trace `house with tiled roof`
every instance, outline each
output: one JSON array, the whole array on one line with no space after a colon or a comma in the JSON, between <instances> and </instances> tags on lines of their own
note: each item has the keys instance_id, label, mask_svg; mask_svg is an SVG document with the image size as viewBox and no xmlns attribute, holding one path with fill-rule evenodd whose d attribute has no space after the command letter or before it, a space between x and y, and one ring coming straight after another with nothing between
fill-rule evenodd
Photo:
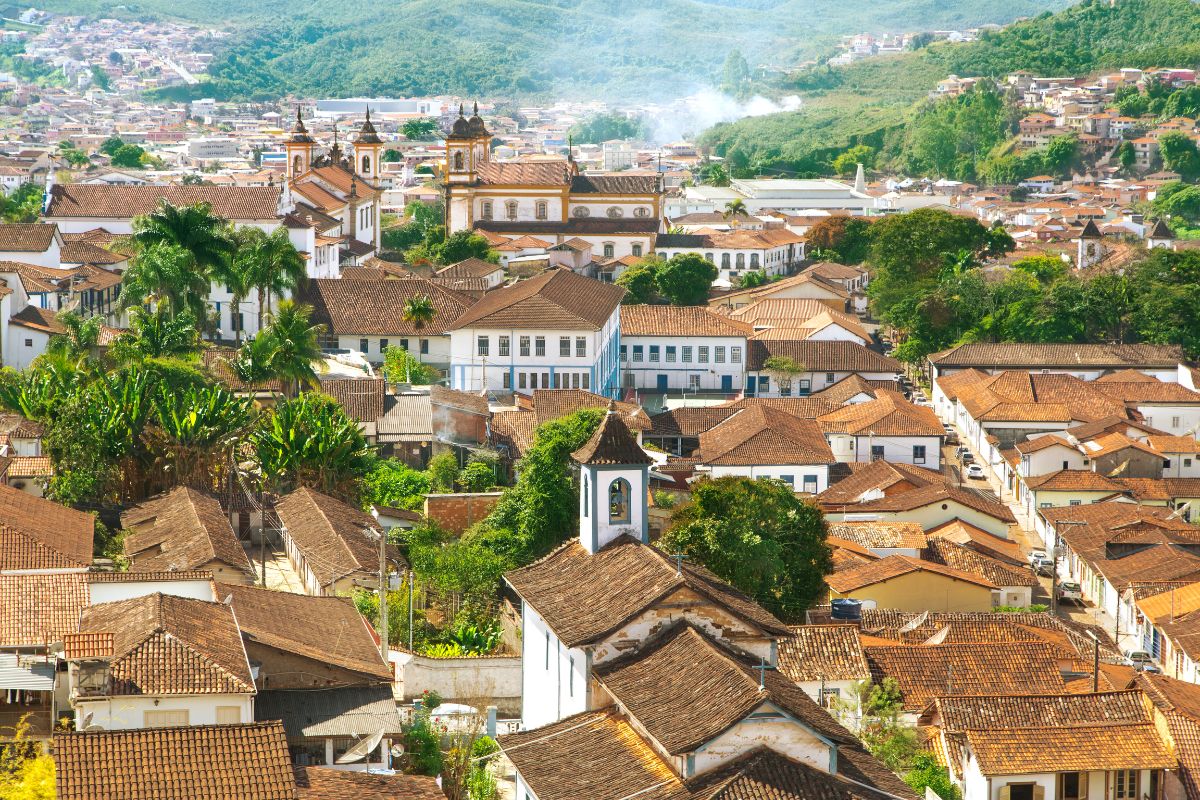
<instances>
[{"instance_id":1,"label":"house with tiled roof","mask_svg":"<svg viewBox=\"0 0 1200 800\"><path fill-rule=\"evenodd\" d=\"M729 317L719 315L704 307L692 307L638 304L624 306L621 311L621 386L645 392L720 392L728 395L740 391L744 383L745 357L750 326Z\"/></svg>"},{"instance_id":2,"label":"house with tiled roof","mask_svg":"<svg viewBox=\"0 0 1200 800\"><path fill-rule=\"evenodd\" d=\"M1016 518L1008 507L998 502L993 496L943 482L932 482L927 485L889 494L881 494L868 490L857 503L847 496L823 494L818 499L830 521L860 520L873 521L899 520L917 522L926 531L955 520L962 520L997 537L1007 539L1010 526L1016 523Z\"/></svg>"},{"instance_id":3,"label":"house with tiled roof","mask_svg":"<svg viewBox=\"0 0 1200 800\"><path fill-rule=\"evenodd\" d=\"M829 707L833 699L850 693L854 683L871 679L870 669L863 653L859 631L855 626L842 624L815 624L791 627L792 635L779 643L778 668L783 675L794 682L814 700L824 707Z\"/></svg>"},{"instance_id":4,"label":"house with tiled roof","mask_svg":"<svg viewBox=\"0 0 1200 800\"><path fill-rule=\"evenodd\" d=\"M125 600L92 605L81 612L78 633L66 635L64 657L69 664L71 699L78 731L94 725L108 731L176 726L244 723L253 720L254 679L234 612L227 604L157 593Z\"/></svg>"},{"instance_id":5,"label":"house with tiled roof","mask_svg":"<svg viewBox=\"0 0 1200 800\"><path fill-rule=\"evenodd\" d=\"M731 291L713 296L709 302L709 307L718 310L733 311L764 299L807 299L819 301L834 311L843 312L847 310L850 293L840 285L808 270L797 275L756 287Z\"/></svg>"},{"instance_id":6,"label":"house with tiled roof","mask_svg":"<svg viewBox=\"0 0 1200 800\"><path fill-rule=\"evenodd\" d=\"M805 238L786 228L773 228L758 230L740 229L723 231L706 228L691 234L664 233L657 236L654 245L658 257L665 260L681 254L700 255L718 268L718 275L713 284L720 289L736 286L739 279L748 273L757 273L769 278L786 275L793 271L805 258Z\"/></svg>"},{"instance_id":7,"label":"house with tiled roof","mask_svg":"<svg viewBox=\"0 0 1200 800\"><path fill-rule=\"evenodd\" d=\"M891 555L861 565L837 571L826 576L829 598L856 600L877 608L894 608L902 610L932 610L953 612L987 611L997 605L997 586L981 574L906 555Z\"/></svg>"},{"instance_id":8,"label":"house with tiled roof","mask_svg":"<svg viewBox=\"0 0 1200 800\"><path fill-rule=\"evenodd\" d=\"M755 338L748 343L746 395L759 397L804 396L823 390L853 375L873 383L896 382L901 370L899 362L855 342L845 341L796 340L786 339L780 340Z\"/></svg>"},{"instance_id":9,"label":"house with tiled roof","mask_svg":"<svg viewBox=\"0 0 1200 800\"><path fill-rule=\"evenodd\" d=\"M127 509L121 516L122 528L127 531L123 544L131 572L151 572L201 570L209 572L218 583L250 584L255 580L253 566L216 498L187 487L179 487Z\"/></svg>"},{"instance_id":10,"label":"house with tiled roof","mask_svg":"<svg viewBox=\"0 0 1200 800\"><path fill-rule=\"evenodd\" d=\"M378 581L380 565L380 540L383 534L379 524L371 515L340 500L303 486L280 498L274 507L286 551L294 569L303 581L305 593L312 595L336 595L353 590L359 581ZM385 551L390 570L403 564L403 559L389 544Z\"/></svg>"},{"instance_id":11,"label":"house with tiled roof","mask_svg":"<svg viewBox=\"0 0 1200 800\"><path fill-rule=\"evenodd\" d=\"M893 463L908 463L936 470L940 468L942 443L946 432L932 409L913 405L897 392L878 390L874 400L852 404L818 417L817 421L825 433L835 457L842 462L852 461L859 462L883 459Z\"/></svg>"},{"instance_id":12,"label":"house with tiled roof","mask_svg":"<svg viewBox=\"0 0 1200 800\"><path fill-rule=\"evenodd\" d=\"M450 332L454 324L473 304L472 298L423 278L413 277L373 280L316 279L308 281L299 299L313 307L312 322L326 326L322 334L324 347L357 351L374 364L382 364L387 347L402 347L420 361L443 371L449 368L451 345ZM428 298L434 309L433 319L418 325L402 317L407 301Z\"/></svg>"},{"instance_id":13,"label":"house with tiled roof","mask_svg":"<svg viewBox=\"0 0 1200 800\"><path fill-rule=\"evenodd\" d=\"M488 292L468 309L450 326L450 387L472 393L492 391L528 394L539 388L582 389L613 397L619 387L619 329L624 289L561 268L548 270L537 276Z\"/></svg>"},{"instance_id":14,"label":"house with tiled roof","mask_svg":"<svg viewBox=\"0 0 1200 800\"><path fill-rule=\"evenodd\" d=\"M1186 361L1180 345L1128 344L1040 344L1018 343L966 343L928 357L933 380L968 368L990 373L1012 370L1071 374L1083 380L1094 380L1110 372L1131 369L1164 380L1172 380L1179 364Z\"/></svg>"},{"instance_id":15,"label":"house with tiled roof","mask_svg":"<svg viewBox=\"0 0 1200 800\"><path fill-rule=\"evenodd\" d=\"M930 732L932 749L966 800L1040 800L1047 797L1064 799L1098 797L1121 799L1161 796L1166 782L1179 783L1170 773L1179 769L1181 760L1167 727L1142 691L1103 692L1079 695L1054 692L1017 696L1001 689L997 694L971 697L936 696L919 719Z\"/></svg>"},{"instance_id":16,"label":"house with tiled roof","mask_svg":"<svg viewBox=\"0 0 1200 800\"><path fill-rule=\"evenodd\" d=\"M817 494L829 487L830 469L836 460L819 425L815 421L772 410L760 403L743 408L699 436L699 449L693 454L697 461L695 470L714 478L733 476L753 478L774 478L790 485L798 492Z\"/></svg>"},{"instance_id":17,"label":"house with tiled roof","mask_svg":"<svg viewBox=\"0 0 1200 800\"><path fill-rule=\"evenodd\" d=\"M8 486L0 485L0 570L67 569L91 566L95 523L92 516Z\"/></svg>"}]
</instances>

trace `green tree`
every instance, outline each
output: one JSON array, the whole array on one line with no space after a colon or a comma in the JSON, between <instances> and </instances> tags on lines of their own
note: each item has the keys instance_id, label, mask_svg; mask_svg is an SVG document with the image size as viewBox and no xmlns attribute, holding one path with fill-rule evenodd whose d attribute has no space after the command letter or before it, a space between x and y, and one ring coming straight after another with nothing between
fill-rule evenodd
<instances>
[{"instance_id":1,"label":"green tree","mask_svg":"<svg viewBox=\"0 0 1200 800\"><path fill-rule=\"evenodd\" d=\"M750 81L750 71L749 64L739 50L735 48L728 53L722 69L721 89L726 92L738 96L744 94Z\"/></svg>"},{"instance_id":2,"label":"green tree","mask_svg":"<svg viewBox=\"0 0 1200 800\"><path fill-rule=\"evenodd\" d=\"M709 289L719 273L715 265L698 254L692 253L680 253L667 260L655 273L655 283L659 291L671 304L682 306L703 304L707 301Z\"/></svg>"},{"instance_id":3,"label":"green tree","mask_svg":"<svg viewBox=\"0 0 1200 800\"><path fill-rule=\"evenodd\" d=\"M232 251L212 269L212 277L224 285L232 297L232 318L237 321L243 302L256 287L255 281L259 279L260 266L257 258L262 240L266 235L261 229L249 226L231 230ZM235 331L236 346L241 347L243 325L238 325ZM260 295L259 315L262 320L262 299Z\"/></svg>"},{"instance_id":4,"label":"green tree","mask_svg":"<svg viewBox=\"0 0 1200 800\"><path fill-rule=\"evenodd\" d=\"M570 454L585 444L599 425L604 413L601 409L586 409L543 424L535 431L534 442L521 459L517 484L505 490L497 505L483 524L470 532L468 538L488 547L514 565L527 563L543 555L573 534L578 523L578 488L570 460Z\"/></svg>"},{"instance_id":5,"label":"green tree","mask_svg":"<svg viewBox=\"0 0 1200 800\"><path fill-rule=\"evenodd\" d=\"M475 258L493 263L498 263L499 257L484 237L470 230L462 230L445 237L440 241L435 241L431 244L427 241L411 249L408 254L411 261L429 260L436 264L454 264L470 258Z\"/></svg>"},{"instance_id":6,"label":"green tree","mask_svg":"<svg viewBox=\"0 0 1200 800\"><path fill-rule=\"evenodd\" d=\"M1121 143L1118 149L1118 161L1123 171L1130 174L1136 165L1136 152L1131 142L1126 141Z\"/></svg>"},{"instance_id":7,"label":"green tree","mask_svg":"<svg viewBox=\"0 0 1200 800\"><path fill-rule=\"evenodd\" d=\"M102 142L98 149L99 152L112 157L126 143L118 136L110 136Z\"/></svg>"},{"instance_id":8,"label":"green tree","mask_svg":"<svg viewBox=\"0 0 1200 800\"><path fill-rule=\"evenodd\" d=\"M926 752L920 752L913 756L910 769L904 776L905 782L920 796L925 796L926 789L930 789L943 800L961 800L962 794L960 789L952 780L946 768L940 764L933 754Z\"/></svg>"},{"instance_id":9,"label":"green tree","mask_svg":"<svg viewBox=\"0 0 1200 800\"><path fill-rule=\"evenodd\" d=\"M53 800L56 796L55 765L53 757L45 753L29 736L29 722L27 717L22 717L14 727L12 734L0 743L0 798L7 800Z\"/></svg>"},{"instance_id":10,"label":"green tree","mask_svg":"<svg viewBox=\"0 0 1200 800\"><path fill-rule=\"evenodd\" d=\"M232 253L235 245L230 235L228 222L212 212L210 204L204 202L183 206L176 206L164 200L152 213L133 219L133 240L143 251L156 245L169 244L180 248L189 253L196 267L203 273L219 268Z\"/></svg>"},{"instance_id":11,"label":"green tree","mask_svg":"<svg viewBox=\"0 0 1200 800\"><path fill-rule=\"evenodd\" d=\"M744 201L739 198L735 198L727 203L724 210L723 215L727 220L741 216L747 216L748 212Z\"/></svg>"},{"instance_id":12,"label":"green tree","mask_svg":"<svg viewBox=\"0 0 1200 800\"><path fill-rule=\"evenodd\" d=\"M250 438L261 477L269 489L286 492L304 486L352 500L357 500L359 482L368 472L374 462L374 451L364 438L356 421L349 417L333 398L313 392L308 392L277 404L261 418Z\"/></svg>"},{"instance_id":13,"label":"green tree","mask_svg":"<svg viewBox=\"0 0 1200 800\"><path fill-rule=\"evenodd\" d=\"M649 303L655 298L657 286L656 280L657 272L665 262L655 256L648 256L637 263L627 268L616 278L615 283L628 291L622 303L631 305Z\"/></svg>"},{"instance_id":14,"label":"green tree","mask_svg":"<svg viewBox=\"0 0 1200 800\"><path fill-rule=\"evenodd\" d=\"M406 120L402 126L401 131L405 138L411 140L419 140L432 139L438 128L438 123L436 119L428 118Z\"/></svg>"},{"instance_id":15,"label":"green tree","mask_svg":"<svg viewBox=\"0 0 1200 800\"><path fill-rule=\"evenodd\" d=\"M493 488L496 484L496 465L494 461L478 459L471 459L459 473L458 482L462 489L467 492L484 492Z\"/></svg>"},{"instance_id":16,"label":"green tree","mask_svg":"<svg viewBox=\"0 0 1200 800\"><path fill-rule=\"evenodd\" d=\"M645 137L646 133L645 125L641 119L629 117L618 112L592 115L571 127L568 131L568 137L578 144L596 144L615 139L639 139Z\"/></svg>"},{"instance_id":17,"label":"green tree","mask_svg":"<svg viewBox=\"0 0 1200 800\"><path fill-rule=\"evenodd\" d=\"M324 355L318 342L325 326L311 323L312 306L298 304L291 300L284 300L266 328L257 335L266 339L266 362L272 375L282 382L285 396L294 397L303 386L320 387L315 364L321 364Z\"/></svg>"},{"instance_id":18,"label":"green tree","mask_svg":"<svg viewBox=\"0 0 1200 800\"><path fill-rule=\"evenodd\" d=\"M402 320L411 324L418 334L437 316L437 309L428 295L409 297L405 302L401 316Z\"/></svg>"},{"instance_id":19,"label":"green tree","mask_svg":"<svg viewBox=\"0 0 1200 800\"><path fill-rule=\"evenodd\" d=\"M700 174L703 182L708 185L718 187L727 187L730 183L730 177L724 164L719 162L710 162L701 168Z\"/></svg>"},{"instance_id":20,"label":"green tree","mask_svg":"<svg viewBox=\"0 0 1200 800\"><path fill-rule=\"evenodd\" d=\"M185 309L174 315L169 314L165 305L152 310L141 306L130 309L130 328L116 337L111 347L112 356L119 362L139 361L155 358L194 358L200 346L196 319L192 312Z\"/></svg>"},{"instance_id":21,"label":"green tree","mask_svg":"<svg viewBox=\"0 0 1200 800\"><path fill-rule=\"evenodd\" d=\"M425 472L413 469L402 462L394 459L378 459L363 479L363 496L364 504L386 506L418 511L423 507L424 496L431 491L429 475Z\"/></svg>"},{"instance_id":22,"label":"green tree","mask_svg":"<svg viewBox=\"0 0 1200 800\"><path fill-rule=\"evenodd\" d=\"M102 327L102 320L98 317L84 318L74 311L60 311L55 317L65 329L65 333L52 336L48 345L48 352L59 353L70 359L78 361L89 357L97 347Z\"/></svg>"},{"instance_id":23,"label":"green tree","mask_svg":"<svg viewBox=\"0 0 1200 800\"><path fill-rule=\"evenodd\" d=\"M149 449L157 454L155 466L162 465L166 484L199 487L214 491L227 484L228 471L237 458L239 449L255 418L252 399L239 397L219 386L194 386L180 391L159 383L152 408L154 425L149 431Z\"/></svg>"},{"instance_id":24,"label":"green tree","mask_svg":"<svg viewBox=\"0 0 1200 800\"><path fill-rule=\"evenodd\" d=\"M243 262L240 268L246 272L250 283L257 290L259 311L259 326L265 325L272 312L272 296L297 289L306 278L307 270L304 259L288 238L287 228L281 226L268 235L255 228L255 233L247 232L241 235L238 257Z\"/></svg>"},{"instance_id":25,"label":"green tree","mask_svg":"<svg viewBox=\"0 0 1200 800\"><path fill-rule=\"evenodd\" d=\"M457 458L452 452L446 452L433 457L428 464L427 471L429 476L431 491L443 493L454 492L460 471Z\"/></svg>"},{"instance_id":26,"label":"green tree","mask_svg":"<svg viewBox=\"0 0 1200 800\"><path fill-rule=\"evenodd\" d=\"M402 155L399 150L392 148L384 149L382 156L382 161L385 163L394 163L402 160Z\"/></svg>"},{"instance_id":27,"label":"green tree","mask_svg":"<svg viewBox=\"0 0 1200 800\"><path fill-rule=\"evenodd\" d=\"M862 219L846 216L831 216L823 219L809 229L807 236L809 251L819 251L839 263L851 265L858 264L868 257L870 246L870 223Z\"/></svg>"},{"instance_id":28,"label":"green tree","mask_svg":"<svg viewBox=\"0 0 1200 800\"><path fill-rule=\"evenodd\" d=\"M430 385L441 379L438 370L423 363L402 347L392 345L385 350L383 372L388 381L394 383L408 383L416 385Z\"/></svg>"},{"instance_id":29,"label":"green tree","mask_svg":"<svg viewBox=\"0 0 1200 800\"><path fill-rule=\"evenodd\" d=\"M203 319L206 311L205 299L210 285L203 273L197 270L194 257L189 251L174 243L163 241L146 246L139 251L122 277L121 307L129 308L146 303L154 308L163 307L173 316L188 310L194 319Z\"/></svg>"},{"instance_id":30,"label":"green tree","mask_svg":"<svg viewBox=\"0 0 1200 800\"><path fill-rule=\"evenodd\" d=\"M857 167L861 163L867 170L873 167L876 152L874 148L864 145L857 145L848 149L836 157L831 164L837 174L845 176L855 175Z\"/></svg>"},{"instance_id":31,"label":"green tree","mask_svg":"<svg viewBox=\"0 0 1200 800\"><path fill-rule=\"evenodd\" d=\"M128 169L142 169L144 166L144 160L146 156L146 152L142 147L132 144L124 144L111 155L110 161L113 166Z\"/></svg>"},{"instance_id":32,"label":"green tree","mask_svg":"<svg viewBox=\"0 0 1200 800\"><path fill-rule=\"evenodd\" d=\"M753 480L740 477L726 477L695 483L690 504L678 508L660 546L668 553L682 553L730 583L785 620L799 620L824 589L824 577L832 568L823 515L815 504L796 497L791 488L782 482L768 479Z\"/></svg>"}]
</instances>

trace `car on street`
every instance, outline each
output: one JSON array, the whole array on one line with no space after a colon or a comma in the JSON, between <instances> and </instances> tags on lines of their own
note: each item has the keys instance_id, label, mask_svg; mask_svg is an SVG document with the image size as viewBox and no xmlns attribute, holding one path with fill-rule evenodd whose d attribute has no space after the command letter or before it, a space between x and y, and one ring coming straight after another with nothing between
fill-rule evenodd
<instances>
[{"instance_id":1,"label":"car on street","mask_svg":"<svg viewBox=\"0 0 1200 800\"><path fill-rule=\"evenodd\" d=\"M944 425L945 437L945 443L949 445L956 445L960 442L956 431L950 424Z\"/></svg>"},{"instance_id":2,"label":"car on street","mask_svg":"<svg viewBox=\"0 0 1200 800\"><path fill-rule=\"evenodd\" d=\"M1058 584L1058 598L1060 602L1070 601L1070 602L1082 605L1082 599L1081 588L1078 583L1065 581Z\"/></svg>"},{"instance_id":3,"label":"car on street","mask_svg":"<svg viewBox=\"0 0 1200 800\"><path fill-rule=\"evenodd\" d=\"M1037 562L1034 565L1034 569L1037 575L1045 577L1050 577L1054 574L1055 566L1053 561L1049 559L1045 559Z\"/></svg>"},{"instance_id":4,"label":"car on street","mask_svg":"<svg viewBox=\"0 0 1200 800\"><path fill-rule=\"evenodd\" d=\"M1027 558L1028 562L1031 566L1036 564L1038 562L1048 560L1048 556L1044 550L1036 549L1030 552Z\"/></svg>"},{"instance_id":5,"label":"car on street","mask_svg":"<svg viewBox=\"0 0 1200 800\"><path fill-rule=\"evenodd\" d=\"M1141 650L1128 650L1123 653L1125 665L1132 666L1140 671L1148 671L1157 672L1158 670L1153 663L1152 657L1147 651Z\"/></svg>"},{"instance_id":6,"label":"car on street","mask_svg":"<svg viewBox=\"0 0 1200 800\"><path fill-rule=\"evenodd\" d=\"M959 456L960 462L964 465L969 465L974 461L974 457L972 453L968 452L964 452Z\"/></svg>"},{"instance_id":7,"label":"car on street","mask_svg":"<svg viewBox=\"0 0 1200 800\"><path fill-rule=\"evenodd\" d=\"M985 479L985 474L982 465L973 462L972 464L968 465L965 472L967 478L972 479Z\"/></svg>"}]
</instances>

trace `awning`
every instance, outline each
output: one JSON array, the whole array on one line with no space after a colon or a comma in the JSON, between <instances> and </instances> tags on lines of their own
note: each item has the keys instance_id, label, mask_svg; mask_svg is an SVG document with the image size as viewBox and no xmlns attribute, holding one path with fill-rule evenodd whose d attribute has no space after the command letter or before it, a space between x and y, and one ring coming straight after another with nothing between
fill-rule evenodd
<instances>
[{"instance_id":1,"label":"awning","mask_svg":"<svg viewBox=\"0 0 1200 800\"><path fill-rule=\"evenodd\" d=\"M53 691L55 686L55 664L51 662L37 661L21 661L18 656L9 654L0 654L0 690Z\"/></svg>"}]
</instances>

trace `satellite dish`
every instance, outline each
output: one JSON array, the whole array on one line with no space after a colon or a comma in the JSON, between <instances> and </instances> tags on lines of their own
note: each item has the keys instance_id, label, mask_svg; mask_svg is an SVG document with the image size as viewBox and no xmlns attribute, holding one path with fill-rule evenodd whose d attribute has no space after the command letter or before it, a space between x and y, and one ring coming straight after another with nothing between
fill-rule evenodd
<instances>
[{"instance_id":1,"label":"satellite dish","mask_svg":"<svg viewBox=\"0 0 1200 800\"><path fill-rule=\"evenodd\" d=\"M337 764L350 764L367 758L371 752L377 748L382 740L384 733L383 728L375 733L368 736L361 740L347 751L334 762Z\"/></svg>"},{"instance_id":2,"label":"satellite dish","mask_svg":"<svg viewBox=\"0 0 1200 800\"><path fill-rule=\"evenodd\" d=\"M401 744L398 743L393 745L390 749L390 753L392 757L398 759L403 757L405 753L405 747Z\"/></svg>"},{"instance_id":3,"label":"satellite dish","mask_svg":"<svg viewBox=\"0 0 1200 800\"><path fill-rule=\"evenodd\" d=\"M82 721L83 723L83 728L85 729L91 725L94 714L94 712L87 712L84 716Z\"/></svg>"},{"instance_id":4,"label":"satellite dish","mask_svg":"<svg viewBox=\"0 0 1200 800\"><path fill-rule=\"evenodd\" d=\"M946 625L922 644L927 645L938 645L943 643L947 637L951 629L950 625Z\"/></svg>"},{"instance_id":5,"label":"satellite dish","mask_svg":"<svg viewBox=\"0 0 1200 800\"><path fill-rule=\"evenodd\" d=\"M95 732L104 730L103 726L96 724L91 724L82 728L83 732Z\"/></svg>"}]
</instances>

